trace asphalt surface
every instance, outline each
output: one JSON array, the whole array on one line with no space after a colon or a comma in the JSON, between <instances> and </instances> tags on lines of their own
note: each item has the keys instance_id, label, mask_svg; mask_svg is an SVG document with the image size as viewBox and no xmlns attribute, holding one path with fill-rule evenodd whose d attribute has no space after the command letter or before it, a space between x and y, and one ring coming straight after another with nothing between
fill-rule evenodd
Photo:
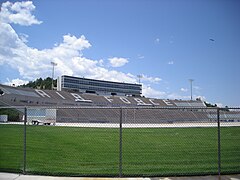
<instances>
[{"instance_id":1,"label":"asphalt surface","mask_svg":"<svg viewBox=\"0 0 240 180\"><path fill-rule=\"evenodd\" d=\"M142 177L136 178L95 178L87 177L89 178L77 177L65 177L47 176L42 176L30 175L26 175L10 173L4 173L0 172L0 180L30 180L34 179L35 180L240 180L240 174L232 175L222 175L221 177L217 176L199 176L181 177L163 177L145 178L140 178Z\"/></svg>"}]
</instances>

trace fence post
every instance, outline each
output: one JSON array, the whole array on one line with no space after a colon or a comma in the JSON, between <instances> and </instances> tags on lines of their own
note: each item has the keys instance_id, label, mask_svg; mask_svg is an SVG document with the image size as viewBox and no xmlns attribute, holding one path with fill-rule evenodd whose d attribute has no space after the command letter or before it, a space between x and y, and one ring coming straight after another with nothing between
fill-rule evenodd
<instances>
[{"instance_id":1,"label":"fence post","mask_svg":"<svg viewBox=\"0 0 240 180\"><path fill-rule=\"evenodd\" d=\"M23 144L24 142L23 147L23 174L26 174L26 129L27 115L27 109L25 106L24 113L24 137Z\"/></svg>"},{"instance_id":2,"label":"fence post","mask_svg":"<svg viewBox=\"0 0 240 180\"><path fill-rule=\"evenodd\" d=\"M119 177L122 177L122 126L123 112L123 108L120 108L120 122L119 137Z\"/></svg>"},{"instance_id":3,"label":"fence post","mask_svg":"<svg viewBox=\"0 0 240 180\"><path fill-rule=\"evenodd\" d=\"M221 136L220 132L221 134L220 127L220 108L217 108L217 115L218 129L218 175L220 180L221 174Z\"/></svg>"}]
</instances>

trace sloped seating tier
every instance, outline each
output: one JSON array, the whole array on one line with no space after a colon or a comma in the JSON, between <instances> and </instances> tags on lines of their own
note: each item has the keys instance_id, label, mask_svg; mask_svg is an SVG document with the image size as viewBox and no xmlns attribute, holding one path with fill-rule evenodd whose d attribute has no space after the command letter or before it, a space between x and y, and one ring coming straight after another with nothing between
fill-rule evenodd
<instances>
[{"instance_id":1,"label":"sloped seating tier","mask_svg":"<svg viewBox=\"0 0 240 180\"><path fill-rule=\"evenodd\" d=\"M174 109L169 109L147 108L148 109L142 108L133 108L129 109L125 107L122 111L123 114L122 118L122 122L128 124L149 124L168 123L172 123L195 122L209 122L209 118L206 112L183 111L179 109L180 110ZM57 112L57 118L58 116L57 122L64 122L85 123L120 123L120 108L85 108L63 109L59 108Z\"/></svg>"},{"instance_id":2,"label":"sloped seating tier","mask_svg":"<svg viewBox=\"0 0 240 180\"><path fill-rule=\"evenodd\" d=\"M122 107L138 107L142 106L167 107L206 107L202 101L187 101L179 100L159 99L140 97L118 96L104 96L93 94L82 93L61 91L49 90L42 90L26 88L12 87L0 84L0 88L4 93L0 97L0 105L16 106L20 105L27 106L89 106Z\"/></svg>"}]
</instances>

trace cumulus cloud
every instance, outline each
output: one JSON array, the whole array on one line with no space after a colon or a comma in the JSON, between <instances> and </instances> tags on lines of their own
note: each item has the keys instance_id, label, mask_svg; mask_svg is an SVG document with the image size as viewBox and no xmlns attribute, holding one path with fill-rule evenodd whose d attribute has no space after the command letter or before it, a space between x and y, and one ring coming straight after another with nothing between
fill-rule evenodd
<instances>
[{"instance_id":1,"label":"cumulus cloud","mask_svg":"<svg viewBox=\"0 0 240 180\"><path fill-rule=\"evenodd\" d=\"M169 93L168 95L167 93L167 98L170 99L183 99L190 100L190 96L185 96L175 93Z\"/></svg>"},{"instance_id":2,"label":"cumulus cloud","mask_svg":"<svg viewBox=\"0 0 240 180\"><path fill-rule=\"evenodd\" d=\"M21 33L19 34L19 38L20 38L22 42L27 43L28 42L28 38L29 36L27 34Z\"/></svg>"},{"instance_id":3,"label":"cumulus cloud","mask_svg":"<svg viewBox=\"0 0 240 180\"><path fill-rule=\"evenodd\" d=\"M101 58L98 62L100 66L104 66L104 60L102 59Z\"/></svg>"},{"instance_id":4,"label":"cumulus cloud","mask_svg":"<svg viewBox=\"0 0 240 180\"><path fill-rule=\"evenodd\" d=\"M17 86L22 85L28 83L28 81L17 78L18 79L12 79L11 82L8 78L8 82L4 83L5 85L14 86L12 85Z\"/></svg>"},{"instance_id":5,"label":"cumulus cloud","mask_svg":"<svg viewBox=\"0 0 240 180\"><path fill-rule=\"evenodd\" d=\"M200 90L202 89L198 86L194 86L192 87L196 90Z\"/></svg>"},{"instance_id":6,"label":"cumulus cloud","mask_svg":"<svg viewBox=\"0 0 240 180\"><path fill-rule=\"evenodd\" d=\"M138 59L144 59L145 57L143 55L139 54L137 56Z\"/></svg>"},{"instance_id":7,"label":"cumulus cloud","mask_svg":"<svg viewBox=\"0 0 240 180\"><path fill-rule=\"evenodd\" d=\"M196 98L203 100L201 101L206 101L206 97L204 96L194 96L195 99L198 99Z\"/></svg>"},{"instance_id":8,"label":"cumulus cloud","mask_svg":"<svg viewBox=\"0 0 240 180\"><path fill-rule=\"evenodd\" d=\"M187 92L189 90L186 88L181 88L180 90L183 92Z\"/></svg>"},{"instance_id":9,"label":"cumulus cloud","mask_svg":"<svg viewBox=\"0 0 240 180\"><path fill-rule=\"evenodd\" d=\"M119 67L124 66L127 62L128 64L128 59L127 58L123 58L113 57L114 58L110 58L108 59L112 67Z\"/></svg>"},{"instance_id":10,"label":"cumulus cloud","mask_svg":"<svg viewBox=\"0 0 240 180\"><path fill-rule=\"evenodd\" d=\"M34 15L33 16L31 12L35 9L35 7L31 1L16 2L14 3L8 1L4 3L2 3L0 15L0 21L6 23L11 23L23 25L28 26L34 24L40 24L43 22L38 20L37 20Z\"/></svg>"},{"instance_id":11,"label":"cumulus cloud","mask_svg":"<svg viewBox=\"0 0 240 180\"><path fill-rule=\"evenodd\" d=\"M59 45L61 46L59 47L61 47L69 49L78 50L80 51L86 48L92 47L91 46L91 45L88 41L88 39L87 41L85 37L83 34L80 38L74 37L76 36L71 36L69 33L68 35L64 35L63 38L63 43Z\"/></svg>"},{"instance_id":12,"label":"cumulus cloud","mask_svg":"<svg viewBox=\"0 0 240 180\"><path fill-rule=\"evenodd\" d=\"M182 95L181 95L177 93L173 93L169 92L161 91L155 89L150 86L147 86L143 84L142 91L143 95L146 97L156 98L165 99L177 99L190 100L190 96ZM199 98L202 100L206 100L207 99L203 96L196 96L194 95L193 97L194 99Z\"/></svg>"},{"instance_id":13,"label":"cumulus cloud","mask_svg":"<svg viewBox=\"0 0 240 180\"><path fill-rule=\"evenodd\" d=\"M142 74L141 77L143 81L154 83L159 83L162 79L158 77L152 77Z\"/></svg>"},{"instance_id":14,"label":"cumulus cloud","mask_svg":"<svg viewBox=\"0 0 240 180\"><path fill-rule=\"evenodd\" d=\"M165 98L167 94L166 92L159 91L152 88L153 87L143 85L142 90L143 95L147 97L156 98Z\"/></svg>"},{"instance_id":15,"label":"cumulus cloud","mask_svg":"<svg viewBox=\"0 0 240 180\"><path fill-rule=\"evenodd\" d=\"M215 104L218 105L216 106L221 108L225 106L221 103L219 102Z\"/></svg>"},{"instance_id":16,"label":"cumulus cloud","mask_svg":"<svg viewBox=\"0 0 240 180\"><path fill-rule=\"evenodd\" d=\"M62 73L62 74L66 73L72 75L74 74L73 70L74 66L74 57L82 57L82 50L90 47L92 45L86 39L83 35L79 38L68 34L63 36L63 42L56 46L51 49L47 49L39 50L35 48L28 47L11 26L11 25L4 23L0 23L1 27L0 32L0 64L6 63L10 65L14 69L18 70L21 76L25 79L33 80L32 79L43 75L47 76L49 73L51 65L50 64L51 60L59 64L56 70L58 74Z\"/></svg>"}]
</instances>

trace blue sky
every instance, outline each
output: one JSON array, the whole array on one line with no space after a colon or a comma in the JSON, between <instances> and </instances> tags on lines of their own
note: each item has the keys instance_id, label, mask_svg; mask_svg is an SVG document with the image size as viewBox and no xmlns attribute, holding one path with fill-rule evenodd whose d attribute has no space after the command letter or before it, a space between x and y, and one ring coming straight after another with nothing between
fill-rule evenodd
<instances>
[{"instance_id":1,"label":"blue sky","mask_svg":"<svg viewBox=\"0 0 240 180\"><path fill-rule=\"evenodd\" d=\"M190 84L188 79L193 79L193 98L200 97L204 100L222 106L240 106L240 12L240 0L180 0L130 0L104 0L100 1L96 0L52 0L50 1L17 1L3 2L1 6L0 20L0 84L20 84L41 77L51 76L51 61L58 63L56 67L56 76L64 74L92 78L117 81L134 83L138 82L137 75L142 74L141 82L143 86L143 94L148 97L176 99L190 99Z\"/></svg>"}]
</instances>

